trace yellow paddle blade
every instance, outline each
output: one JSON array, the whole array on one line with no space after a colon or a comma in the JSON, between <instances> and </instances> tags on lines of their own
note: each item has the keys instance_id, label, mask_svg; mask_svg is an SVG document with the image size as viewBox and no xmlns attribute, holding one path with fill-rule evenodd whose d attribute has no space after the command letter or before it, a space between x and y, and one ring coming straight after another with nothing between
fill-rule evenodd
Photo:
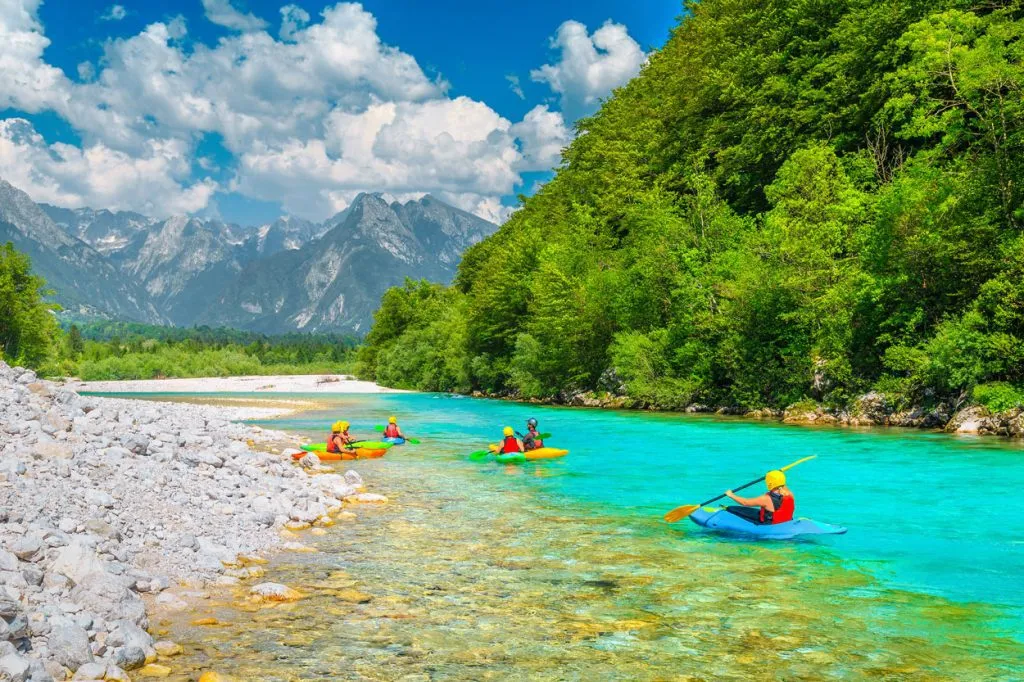
<instances>
[{"instance_id":1,"label":"yellow paddle blade","mask_svg":"<svg viewBox=\"0 0 1024 682\"><path fill-rule=\"evenodd\" d=\"M808 461L817 457L817 455L813 455L806 457L799 460L781 468L780 471L786 471L804 462Z\"/></svg>"},{"instance_id":2,"label":"yellow paddle blade","mask_svg":"<svg viewBox=\"0 0 1024 682\"><path fill-rule=\"evenodd\" d=\"M699 505L683 505L665 514L664 518L667 523L674 523L687 517L699 508Z\"/></svg>"}]
</instances>

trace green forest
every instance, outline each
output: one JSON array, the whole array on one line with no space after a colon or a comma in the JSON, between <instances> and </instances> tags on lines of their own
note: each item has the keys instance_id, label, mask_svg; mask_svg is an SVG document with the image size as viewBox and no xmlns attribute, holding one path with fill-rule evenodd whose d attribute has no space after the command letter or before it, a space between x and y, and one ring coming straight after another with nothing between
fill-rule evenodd
<instances>
[{"instance_id":1,"label":"green forest","mask_svg":"<svg viewBox=\"0 0 1024 682\"><path fill-rule=\"evenodd\" d=\"M688 3L672 35L633 81L616 91L595 115L582 120L554 178L519 208L497 233L466 252L453 287L410 282L387 293L359 357L362 376L397 387L546 398L582 391L625 393L632 405L676 409L695 403L749 409L811 400L841 407L868 390L882 391L896 405L984 403L998 410L1021 404L1024 392L1024 10L1020 2L963 0L704 0Z\"/></svg>"}]
</instances>

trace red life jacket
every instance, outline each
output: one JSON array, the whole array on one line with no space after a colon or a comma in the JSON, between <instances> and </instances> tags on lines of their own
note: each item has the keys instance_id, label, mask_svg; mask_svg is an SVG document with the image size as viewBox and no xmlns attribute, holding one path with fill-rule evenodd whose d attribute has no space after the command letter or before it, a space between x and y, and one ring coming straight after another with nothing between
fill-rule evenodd
<instances>
[{"instance_id":1,"label":"red life jacket","mask_svg":"<svg viewBox=\"0 0 1024 682\"><path fill-rule=\"evenodd\" d=\"M505 437L500 451L502 454L519 453L520 449L517 439L513 436Z\"/></svg>"},{"instance_id":2,"label":"red life jacket","mask_svg":"<svg viewBox=\"0 0 1024 682\"><path fill-rule=\"evenodd\" d=\"M388 438L395 438L399 437L399 429L397 425L389 423L385 429L384 436Z\"/></svg>"},{"instance_id":3,"label":"red life jacket","mask_svg":"<svg viewBox=\"0 0 1024 682\"><path fill-rule=\"evenodd\" d=\"M335 442L337 434L332 432L329 436L326 443L326 451L330 453L338 452Z\"/></svg>"},{"instance_id":4,"label":"red life jacket","mask_svg":"<svg viewBox=\"0 0 1024 682\"><path fill-rule=\"evenodd\" d=\"M526 434L533 437L532 445L532 449L538 449L544 447L543 441L537 437L540 435L538 431L534 429L532 429Z\"/></svg>"},{"instance_id":5,"label":"red life jacket","mask_svg":"<svg viewBox=\"0 0 1024 682\"><path fill-rule=\"evenodd\" d=\"M772 524L778 524L792 521L795 510L795 498L791 495L782 495L781 493L771 492L769 494L775 508L775 512L766 512L764 507L760 507L760 519L761 523Z\"/></svg>"}]
</instances>

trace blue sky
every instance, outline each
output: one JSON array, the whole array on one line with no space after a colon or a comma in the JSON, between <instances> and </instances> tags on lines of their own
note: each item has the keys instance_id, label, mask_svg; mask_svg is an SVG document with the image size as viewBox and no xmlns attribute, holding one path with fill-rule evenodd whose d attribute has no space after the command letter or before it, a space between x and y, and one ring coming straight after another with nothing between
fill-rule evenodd
<instances>
[{"instance_id":1,"label":"blue sky","mask_svg":"<svg viewBox=\"0 0 1024 682\"><path fill-rule=\"evenodd\" d=\"M572 123L639 70L646 52L663 44L682 7L675 1L466 2L461 0L368 0L359 4L252 0L109 1L0 0L0 40L17 47L0 67L0 175L42 202L137 210L156 215L189 212L245 223L263 222L285 212L319 220L342 208L360 191L385 191L402 200L427 192L491 219L505 218L518 192L528 193L557 160L557 150L570 139Z\"/></svg>"}]
</instances>

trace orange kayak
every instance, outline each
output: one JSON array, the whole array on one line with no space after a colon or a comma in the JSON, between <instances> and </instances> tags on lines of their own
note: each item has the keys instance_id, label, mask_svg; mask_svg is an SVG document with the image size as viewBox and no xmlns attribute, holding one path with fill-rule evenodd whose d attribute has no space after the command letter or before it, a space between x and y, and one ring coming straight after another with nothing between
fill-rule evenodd
<instances>
[{"instance_id":1,"label":"orange kayak","mask_svg":"<svg viewBox=\"0 0 1024 682\"><path fill-rule=\"evenodd\" d=\"M384 456L387 450L383 448L356 448L352 450L347 450L340 452L319 452L313 453L322 461L335 461L377 458ZM292 454L293 459L297 460L310 453L304 452Z\"/></svg>"}]
</instances>

